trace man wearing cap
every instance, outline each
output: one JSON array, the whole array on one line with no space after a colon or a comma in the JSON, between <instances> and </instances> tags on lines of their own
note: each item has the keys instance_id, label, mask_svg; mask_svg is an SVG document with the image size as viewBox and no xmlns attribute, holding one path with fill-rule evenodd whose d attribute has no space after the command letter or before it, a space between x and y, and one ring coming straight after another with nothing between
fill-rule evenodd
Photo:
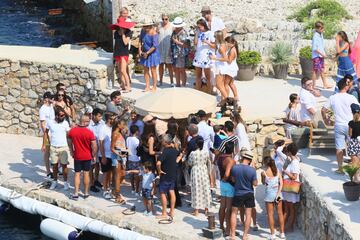
<instances>
[{"instance_id":1,"label":"man wearing cap","mask_svg":"<svg viewBox=\"0 0 360 240\"><path fill-rule=\"evenodd\" d=\"M344 151L346 148L346 142L348 138L348 133L349 129L348 124L353 118L351 106L353 104L358 104L357 100L354 96L347 93L349 89L349 85L347 84L347 80L343 77L337 84L339 92L331 96L323 107L321 111L324 121L326 125L331 125L330 117L327 114L328 110L333 110L335 119L335 123L334 127L335 137L336 157L338 165L338 168L335 172L339 174L344 174L342 168Z\"/></svg>"},{"instance_id":2,"label":"man wearing cap","mask_svg":"<svg viewBox=\"0 0 360 240\"><path fill-rule=\"evenodd\" d=\"M221 19L217 17L213 16L211 10L209 6L203 6L201 10L202 17L205 18L206 21L211 31L214 32L219 30L224 32L223 33L224 37L226 37L227 33L227 31L225 25Z\"/></svg>"},{"instance_id":3,"label":"man wearing cap","mask_svg":"<svg viewBox=\"0 0 360 240\"><path fill-rule=\"evenodd\" d=\"M230 229L231 239L235 239L235 234L237 218L237 214L240 208L245 207L245 216L246 216L244 228L243 239L247 239L247 235L250 227L251 220L252 210L255 206L254 187L258 185L256 172L255 168L250 166L253 156L251 151L246 150L241 152L242 159L241 163L234 166L231 170L231 176L235 183L234 189L235 191L234 197L232 203L232 207L230 221Z\"/></svg>"},{"instance_id":4,"label":"man wearing cap","mask_svg":"<svg viewBox=\"0 0 360 240\"><path fill-rule=\"evenodd\" d=\"M46 132L46 124L55 119L55 114L54 109L52 105L53 95L49 92L45 92L43 96L43 104L41 107L39 111L40 129L43 134ZM50 170L50 164L49 160L50 154L50 145L49 141L45 144L45 148L41 150L43 150L43 157L44 163L46 168L47 176L48 177L52 178L52 174Z\"/></svg>"}]
</instances>

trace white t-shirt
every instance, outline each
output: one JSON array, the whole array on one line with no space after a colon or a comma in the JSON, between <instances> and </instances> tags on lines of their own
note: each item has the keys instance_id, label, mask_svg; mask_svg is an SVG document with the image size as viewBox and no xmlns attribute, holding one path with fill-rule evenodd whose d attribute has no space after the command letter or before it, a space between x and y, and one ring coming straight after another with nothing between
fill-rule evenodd
<instances>
[{"instance_id":1,"label":"white t-shirt","mask_svg":"<svg viewBox=\"0 0 360 240\"><path fill-rule=\"evenodd\" d=\"M250 151L251 149L251 145L249 141L248 135L247 135L245 127L242 123L238 123L238 124L235 130L235 133L239 140L238 145L240 150L244 147Z\"/></svg>"},{"instance_id":2,"label":"white t-shirt","mask_svg":"<svg viewBox=\"0 0 360 240\"><path fill-rule=\"evenodd\" d=\"M142 171L140 174L142 177L142 187L143 189L147 189L151 190L153 187L153 182L155 179L155 175L151 172L146 173Z\"/></svg>"},{"instance_id":3,"label":"white t-shirt","mask_svg":"<svg viewBox=\"0 0 360 240\"><path fill-rule=\"evenodd\" d=\"M223 20L217 17L213 16L212 17L211 25L210 29L211 28L210 30L213 32L220 30L223 30L225 27L225 25L223 21L221 21Z\"/></svg>"},{"instance_id":4,"label":"white t-shirt","mask_svg":"<svg viewBox=\"0 0 360 240\"><path fill-rule=\"evenodd\" d=\"M307 90L303 88L301 88L299 96L300 98L301 107L300 112L300 116L302 121L308 121L313 119L313 116L309 113L308 109L313 108L316 112L316 99L314 95L310 92Z\"/></svg>"},{"instance_id":5,"label":"white t-shirt","mask_svg":"<svg viewBox=\"0 0 360 240\"><path fill-rule=\"evenodd\" d=\"M112 153L111 150L111 140L112 128L105 124L104 124L100 127L99 134L99 141L103 141L104 149L105 153L105 157L107 158L111 158ZM100 150L99 152L99 156L102 157L101 152Z\"/></svg>"},{"instance_id":6,"label":"white t-shirt","mask_svg":"<svg viewBox=\"0 0 360 240\"><path fill-rule=\"evenodd\" d=\"M95 135L98 149L98 156L102 156L100 154L99 135L100 127L106 123L102 120L101 120L97 123L96 124L92 121L94 120L90 120L90 125L89 123L88 129L90 129L93 133Z\"/></svg>"},{"instance_id":7,"label":"white t-shirt","mask_svg":"<svg viewBox=\"0 0 360 240\"><path fill-rule=\"evenodd\" d=\"M126 139L126 145L129 151L129 155L128 157L129 161L138 162L140 161L140 159L137 155L137 147L138 147L140 142L138 138L136 137L131 136Z\"/></svg>"},{"instance_id":8,"label":"white t-shirt","mask_svg":"<svg viewBox=\"0 0 360 240\"><path fill-rule=\"evenodd\" d=\"M63 147L68 146L67 139L67 133L70 129L69 123L65 120L63 122L59 123L58 123L54 120L50 120L47 124L46 128L49 130L50 136L50 142L51 146L58 147Z\"/></svg>"},{"instance_id":9,"label":"white t-shirt","mask_svg":"<svg viewBox=\"0 0 360 240\"><path fill-rule=\"evenodd\" d=\"M286 171L291 173L293 174L297 174L297 179L296 177L295 181L301 181L299 180L300 170L301 172L300 167L300 161L297 159L293 159L289 165L287 166ZM284 179L289 179L288 175L285 174L284 177Z\"/></svg>"},{"instance_id":10,"label":"white t-shirt","mask_svg":"<svg viewBox=\"0 0 360 240\"><path fill-rule=\"evenodd\" d=\"M204 148L207 149L209 149L214 146L213 145L215 134L212 127L208 125L205 121L201 121L197 126L198 126L198 135L199 135L203 138L204 142Z\"/></svg>"},{"instance_id":11,"label":"white t-shirt","mask_svg":"<svg viewBox=\"0 0 360 240\"><path fill-rule=\"evenodd\" d=\"M55 115L53 106L51 105L47 105L43 104L39 111L39 120L41 121L45 121L46 123L50 121L55 119ZM40 129L42 130L41 127Z\"/></svg>"},{"instance_id":12,"label":"white t-shirt","mask_svg":"<svg viewBox=\"0 0 360 240\"><path fill-rule=\"evenodd\" d=\"M130 133L130 128L133 124L134 125L138 126L139 130L139 134L137 135L141 136L143 132L144 126L144 122L140 120L138 120L134 123L133 121L129 121L128 126L129 131Z\"/></svg>"},{"instance_id":13,"label":"white t-shirt","mask_svg":"<svg viewBox=\"0 0 360 240\"><path fill-rule=\"evenodd\" d=\"M335 125L348 126L349 120L350 122L353 118L353 117L350 106L352 103L359 104L357 100L353 95L346 93L337 93L334 95L330 96L327 102L324 106L324 107L328 109L332 109L334 112L335 121Z\"/></svg>"}]
</instances>

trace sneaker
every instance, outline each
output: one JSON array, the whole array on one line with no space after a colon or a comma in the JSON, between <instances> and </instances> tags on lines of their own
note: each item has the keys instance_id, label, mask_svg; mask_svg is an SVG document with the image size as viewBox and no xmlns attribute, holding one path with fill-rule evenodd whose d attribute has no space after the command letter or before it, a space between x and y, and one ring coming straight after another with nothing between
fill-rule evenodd
<instances>
[{"instance_id":1,"label":"sneaker","mask_svg":"<svg viewBox=\"0 0 360 240\"><path fill-rule=\"evenodd\" d=\"M68 183L66 182L64 182L64 187L63 187L65 191L69 190L70 187Z\"/></svg>"},{"instance_id":2,"label":"sneaker","mask_svg":"<svg viewBox=\"0 0 360 240\"><path fill-rule=\"evenodd\" d=\"M103 197L106 199L111 199L112 197L110 192L105 191L103 194Z\"/></svg>"},{"instance_id":3,"label":"sneaker","mask_svg":"<svg viewBox=\"0 0 360 240\"><path fill-rule=\"evenodd\" d=\"M52 174L51 172L47 174L46 177L48 179L53 179L53 172Z\"/></svg>"},{"instance_id":4,"label":"sneaker","mask_svg":"<svg viewBox=\"0 0 360 240\"><path fill-rule=\"evenodd\" d=\"M152 217L153 216L154 216L152 212L150 211L149 211L146 216Z\"/></svg>"},{"instance_id":5,"label":"sneaker","mask_svg":"<svg viewBox=\"0 0 360 240\"><path fill-rule=\"evenodd\" d=\"M131 194L135 194L136 193L133 189L131 192Z\"/></svg>"},{"instance_id":6,"label":"sneaker","mask_svg":"<svg viewBox=\"0 0 360 240\"><path fill-rule=\"evenodd\" d=\"M51 185L49 189L52 190L54 190L55 189L57 185L57 181L53 180L51 183Z\"/></svg>"},{"instance_id":7,"label":"sneaker","mask_svg":"<svg viewBox=\"0 0 360 240\"><path fill-rule=\"evenodd\" d=\"M256 223L253 227L253 231L258 231L259 229L258 223L257 225Z\"/></svg>"},{"instance_id":8,"label":"sneaker","mask_svg":"<svg viewBox=\"0 0 360 240\"><path fill-rule=\"evenodd\" d=\"M139 193L135 192L134 196L135 195L137 197L139 197Z\"/></svg>"},{"instance_id":9,"label":"sneaker","mask_svg":"<svg viewBox=\"0 0 360 240\"><path fill-rule=\"evenodd\" d=\"M148 212L149 214L150 212L149 213L146 209L143 213L144 216L148 216Z\"/></svg>"},{"instance_id":10,"label":"sneaker","mask_svg":"<svg viewBox=\"0 0 360 240\"><path fill-rule=\"evenodd\" d=\"M79 197L78 195L70 194L69 198L72 200L77 201L78 201Z\"/></svg>"},{"instance_id":11,"label":"sneaker","mask_svg":"<svg viewBox=\"0 0 360 240\"><path fill-rule=\"evenodd\" d=\"M286 233L281 233L280 235L280 239L286 239L285 234Z\"/></svg>"},{"instance_id":12,"label":"sneaker","mask_svg":"<svg viewBox=\"0 0 360 240\"><path fill-rule=\"evenodd\" d=\"M94 186L101 188L104 186L100 183L100 182L96 180L94 183Z\"/></svg>"},{"instance_id":13,"label":"sneaker","mask_svg":"<svg viewBox=\"0 0 360 240\"><path fill-rule=\"evenodd\" d=\"M90 191L91 191L96 193L100 191L100 190L95 187L96 186L92 186L90 187Z\"/></svg>"},{"instance_id":14,"label":"sneaker","mask_svg":"<svg viewBox=\"0 0 360 240\"><path fill-rule=\"evenodd\" d=\"M276 239L276 235L274 234L270 235L267 237L267 240L275 240Z\"/></svg>"}]
</instances>

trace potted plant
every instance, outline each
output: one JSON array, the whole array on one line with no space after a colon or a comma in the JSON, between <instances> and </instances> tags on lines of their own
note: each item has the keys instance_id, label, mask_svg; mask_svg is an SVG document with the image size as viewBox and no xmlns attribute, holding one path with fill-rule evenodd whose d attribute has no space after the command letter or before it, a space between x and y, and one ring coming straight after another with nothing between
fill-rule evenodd
<instances>
[{"instance_id":1,"label":"potted plant","mask_svg":"<svg viewBox=\"0 0 360 240\"><path fill-rule=\"evenodd\" d=\"M303 77L307 77L311 79L312 77L313 66L312 59L312 50L310 46L306 46L306 47L301 48L299 54L299 58L302 71L302 75Z\"/></svg>"},{"instance_id":2,"label":"potted plant","mask_svg":"<svg viewBox=\"0 0 360 240\"><path fill-rule=\"evenodd\" d=\"M270 57L271 62L273 66L274 74L275 78L280 79L286 79L287 77L288 70L289 66L289 64L293 62L292 53L292 47L290 44L283 42L277 42L275 44L271 50Z\"/></svg>"},{"instance_id":3,"label":"potted plant","mask_svg":"<svg viewBox=\"0 0 360 240\"><path fill-rule=\"evenodd\" d=\"M348 166L344 166L343 169L349 176L350 177L350 181L343 183L343 187L346 199L349 201L356 201L359 199L360 193L360 184L354 182L354 176L359 169L360 167L355 165L346 165Z\"/></svg>"},{"instance_id":4,"label":"potted plant","mask_svg":"<svg viewBox=\"0 0 360 240\"><path fill-rule=\"evenodd\" d=\"M238 69L239 67L237 79L242 81L246 81L253 80L255 76L257 69L258 64L261 62L261 56L259 52L255 51L240 51L237 58Z\"/></svg>"}]
</instances>

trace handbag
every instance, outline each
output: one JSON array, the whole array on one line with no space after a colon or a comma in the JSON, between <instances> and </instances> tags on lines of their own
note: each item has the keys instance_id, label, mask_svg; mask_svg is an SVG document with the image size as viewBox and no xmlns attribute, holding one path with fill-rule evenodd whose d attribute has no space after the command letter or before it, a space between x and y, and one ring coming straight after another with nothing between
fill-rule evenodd
<instances>
[{"instance_id":1,"label":"handbag","mask_svg":"<svg viewBox=\"0 0 360 240\"><path fill-rule=\"evenodd\" d=\"M296 181L288 179L284 179L283 182L283 184L282 191L285 192L298 194L300 191L301 186L301 182Z\"/></svg>"}]
</instances>

